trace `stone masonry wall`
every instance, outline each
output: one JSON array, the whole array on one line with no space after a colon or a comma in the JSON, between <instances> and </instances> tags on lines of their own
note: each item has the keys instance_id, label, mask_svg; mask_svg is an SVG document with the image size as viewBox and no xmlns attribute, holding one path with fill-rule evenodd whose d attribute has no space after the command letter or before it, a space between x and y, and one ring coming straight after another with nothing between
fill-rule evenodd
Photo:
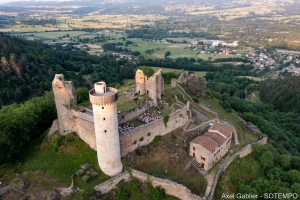
<instances>
[{"instance_id":1,"label":"stone masonry wall","mask_svg":"<svg viewBox=\"0 0 300 200\"><path fill-rule=\"evenodd\" d=\"M122 173L102 183L94 187L94 188L96 191L100 191L103 194L107 193L111 190L114 189L117 184L122 180L128 181L130 179L130 175L128 171L126 171Z\"/></svg>"},{"instance_id":2,"label":"stone masonry wall","mask_svg":"<svg viewBox=\"0 0 300 200\"><path fill-rule=\"evenodd\" d=\"M139 108L135 108L135 111L125 113L125 114L122 113L118 115L118 119L120 125L121 124L131 120L144 113L148 110L149 107L150 109L150 104L148 101L143 107ZM124 117L122 120L122 116L124 116Z\"/></svg>"},{"instance_id":3,"label":"stone masonry wall","mask_svg":"<svg viewBox=\"0 0 300 200\"><path fill-rule=\"evenodd\" d=\"M96 150L96 141L95 130L94 123L92 123L88 121L84 120L80 118L76 118L77 129L77 133L80 138L88 144L92 149Z\"/></svg>"},{"instance_id":4,"label":"stone masonry wall","mask_svg":"<svg viewBox=\"0 0 300 200\"><path fill-rule=\"evenodd\" d=\"M187 107L185 107L179 110L178 110L171 114L168 121L166 127L162 118L149 124L142 125L132 130L128 133L122 134L120 135L121 155L122 157L133 151L140 146L149 144L153 140L156 135L164 135L184 125L188 122ZM69 118L76 127L73 128L73 131L76 131L79 137L88 144L92 149L96 150L96 146L95 129L93 123L85 120L78 117L75 117L71 110L69 110L71 116L74 116ZM135 140L137 144L133 144ZM144 140L140 141L141 137ZM149 131L150 135L148 136Z\"/></svg>"},{"instance_id":5,"label":"stone masonry wall","mask_svg":"<svg viewBox=\"0 0 300 200\"><path fill-rule=\"evenodd\" d=\"M192 193L189 189L182 185L175 182L170 181L170 180L158 178L136 170L132 169L131 174L132 172L132 176L140 180L141 181L147 181L148 177L149 177L154 187L160 186L161 187L165 190L166 194L171 195L183 200L202 200L203 198Z\"/></svg>"},{"instance_id":6,"label":"stone masonry wall","mask_svg":"<svg viewBox=\"0 0 300 200\"><path fill-rule=\"evenodd\" d=\"M180 199L187 200L203 200L203 198L192 193L189 189L182 185L171 181L170 180L158 178L136 170L132 169L131 168L131 173L132 177L136 178L143 182L147 181L149 177L154 187L160 186L161 187L165 190L166 194L174 196ZM116 184L123 179L124 180L129 182L130 176L129 172L126 171L96 186L94 189L101 192L102 193L107 193L112 189L114 189Z\"/></svg>"},{"instance_id":7,"label":"stone masonry wall","mask_svg":"<svg viewBox=\"0 0 300 200\"><path fill-rule=\"evenodd\" d=\"M169 119L166 127L165 125L162 118L149 124L146 124L138 127L132 130L128 133L122 134L120 136L121 149L122 157L133 151L140 146L146 145L150 143L154 138L157 135L164 135L184 125L188 122L188 118L187 111L188 111L187 106L183 108L174 112L174 113L170 114ZM149 131L150 135L148 136ZM136 144L133 143L136 142Z\"/></svg>"}]
</instances>

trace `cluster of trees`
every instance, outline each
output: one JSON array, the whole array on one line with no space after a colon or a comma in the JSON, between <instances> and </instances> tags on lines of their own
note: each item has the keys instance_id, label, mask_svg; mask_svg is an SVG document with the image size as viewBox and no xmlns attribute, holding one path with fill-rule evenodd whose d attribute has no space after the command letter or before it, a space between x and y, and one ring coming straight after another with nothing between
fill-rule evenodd
<instances>
[{"instance_id":1,"label":"cluster of trees","mask_svg":"<svg viewBox=\"0 0 300 200\"><path fill-rule=\"evenodd\" d=\"M48 91L44 96L40 97L36 97L31 99L22 104L12 104L8 106L4 106L0 111L0 146L1 150L0 159L0 165L6 162L10 162L15 161L15 159L23 155L25 149L30 143L33 139L38 138L42 135L47 128L50 127L53 121L56 117L56 112L53 94Z\"/></svg>"},{"instance_id":2,"label":"cluster of trees","mask_svg":"<svg viewBox=\"0 0 300 200\"><path fill-rule=\"evenodd\" d=\"M128 33L128 38L136 38L151 39L158 38L156 39L161 39L169 37L175 38L180 37L187 37L194 38L194 37L210 39L219 39L215 36L212 36L212 35L206 32L184 32L176 31L170 32L168 28L164 28L156 29L155 27L145 26L144 27L140 29L137 29L126 31L127 35Z\"/></svg>"},{"instance_id":3,"label":"cluster of trees","mask_svg":"<svg viewBox=\"0 0 300 200\"><path fill-rule=\"evenodd\" d=\"M243 76L256 75L253 73L249 71L254 68L250 65L241 65L237 66L230 64L225 64L218 66L212 65L214 64L209 61L208 61L200 59L195 60L194 58L178 58L174 59L150 59L140 60L139 64L142 65L146 66L161 67L165 68L182 69L189 71L197 71L222 72L227 69L228 70L232 70L234 76Z\"/></svg>"},{"instance_id":4,"label":"cluster of trees","mask_svg":"<svg viewBox=\"0 0 300 200\"><path fill-rule=\"evenodd\" d=\"M259 144L254 145L252 154L244 158L237 158L229 167L225 174L221 179L220 183L229 184L228 188L232 191L237 191L241 194L249 194L258 195L258 199L280 199L280 197L275 197L273 193L293 194L297 194L292 198L297 199L300 192L300 157L290 156L286 154L280 154L272 147ZM216 197L221 197L222 190L218 189ZM226 177L230 177L230 182L225 181Z\"/></svg>"},{"instance_id":5,"label":"cluster of trees","mask_svg":"<svg viewBox=\"0 0 300 200\"><path fill-rule=\"evenodd\" d=\"M101 80L111 84L113 86L117 84L122 84L123 78L133 78L135 66L137 65L127 60L116 61L115 57L111 55L104 55L100 57L90 55L83 51L70 47L66 50L56 46L56 51L52 47L39 42L34 42L16 38L11 38L0 33L0 85L1 89L0 94L0 105L5 105L17 102L21 102L30 98L30 97L43 95L44 91L49 91L51 88L51 82L55 74L62 73L65 75L66 80L72 80L76 88L83 86L90 88L89 83ZM87 75L90 75L90 80L83 77Z\"/></svg>"},{"instance_id":6,"label":"cluster of trees","mask_svg":"<svg viewBox=\"0 0 300 200\"><path fill-rule=\"evenodd\" d=\"M300 81L300 77L296 76L291 76L293 77L287 77L284 79L275 79L277 80L270 79L263 82L260 85L259 92L260 90L260 96L263 101L270 104L274 106L274 108L280 111L287 112L293 112L300 113L300 94L299 89Z\"/></svg>"},{"instance_id":7,"label":"cluster of trees","mask_svg":"<svg viewBox=\"0 0 300 200\"><path fill-rule=\"evenodd\" d=\"M44 25L49 24L56 25L57 23L56 19L43 19L31 18L29 19L25 19L21 20L21 23L25 25Z\"/></svg>"},{"instance_id":8,"label":"cluster of trees","mask_svg":"<svg viewBox=\"0 0 300 200\"><path fill-rule=\"evenodd\" d=\"M207 81L208 82L207 87L217 92L222 94L226 94L230 96L235 96L240 98L243 99L246 97L246 93L250 93L256 88L256 84L260 83L259 82L246 78L242 78L236 77L238 72L237 71L236 73L234 69L232 70L225 70L222 72L218 72L214 73L212 72L208 72L205 77Z\"/></svg>"},{"instance_id":9,"label":"cluster of trees","mask_svg":"<svg viewBox=\"0 0 300 200\"><path fill-rule=\"evenodd\" d=\"M259 165L263 172L263 176L256 179L252 180L247 183L244 181L240 181L236 184L240 193L247 193L258 194L259 196L263 196L267 193L271 193L275 191L279 193L294 193L299 194L300 190L300 161L299 157L292 157L285 154L279 154L271 148L266 146L257 144L253 148L253 157L257 160Z\"/></svg>"}]
</instances>

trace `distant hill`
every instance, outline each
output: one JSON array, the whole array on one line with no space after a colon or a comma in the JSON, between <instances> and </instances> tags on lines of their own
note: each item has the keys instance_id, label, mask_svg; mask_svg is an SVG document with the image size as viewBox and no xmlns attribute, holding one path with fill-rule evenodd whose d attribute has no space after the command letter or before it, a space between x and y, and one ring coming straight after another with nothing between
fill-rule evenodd
<instances>
[{"instance_id":1,"label":"distant hill","mask_svg":"<svg viewBox=\"0 0 300 200\"><path fill-rule=\"evenodd\" d=\"M50 46L40 42L28 41L23 39L6 36L0 33L0 106L9 104L22 102L34 96L39 96L43 95L45 91L51 90L51 82L56 74L61 73L65 75L66 80L72 80L76 87L90 87L84 76L90 76L89 81L95 82L101 80L106 82L113 86L122 83L123 78L133 78L135 65L126 60L117 61L112 55L96 56L89 55L87 52L75 49L72 45L63 48L59 45Z\"/></svg>"},{"instance_id":2,"label":"distant hill","mask_svg":"<svg viewBox=\"0 0 300 200\"><path fill-rule=\"evenodd\" d=\"M133 4L144 5L158 5L171 3L175 4L176 3L217 3L230 2L230 0L172 0L157 0L153 1L143 0L105 0L101 1L97 0L76 0L74 1L54 1L56 2L50 1L24 1L10 2L3 5L6 6L14 7L31 6L44 6L48 5L55 6L66 6L73 5L82 6L111 5L121 5L128 4L128 7L129 6Z\"/></svg>"}]
</instances>

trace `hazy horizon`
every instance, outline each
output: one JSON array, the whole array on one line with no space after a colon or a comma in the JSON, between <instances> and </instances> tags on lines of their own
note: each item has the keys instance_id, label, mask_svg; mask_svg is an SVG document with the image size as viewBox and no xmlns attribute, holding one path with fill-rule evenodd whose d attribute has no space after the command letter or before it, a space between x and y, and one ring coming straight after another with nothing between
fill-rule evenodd
<instances>
[{"instance_id":1,"label":"hazy horizon","mask_svg":"<svg viewBox=\"0 0 300 200\"><path fill-rule=\"evenodd\" d=\"M35 2L44 1L56 2L59 1L72 1L70 0L1 0L0 3L0 5L12 2L23 1L37 1Z\"/></svg>"}]
</instances>

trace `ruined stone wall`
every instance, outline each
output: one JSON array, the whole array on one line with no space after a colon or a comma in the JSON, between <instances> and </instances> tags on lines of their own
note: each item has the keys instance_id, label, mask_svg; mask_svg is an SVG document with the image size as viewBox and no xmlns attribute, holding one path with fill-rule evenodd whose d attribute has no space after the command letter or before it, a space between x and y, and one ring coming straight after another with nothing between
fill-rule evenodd
<instances>
[{"instance_id":1,"label":"ruined stone wall","mask_svg":"<svg viewBox=\"0 0 300 200\"><path fill-rule=\"evenodd\" d=\"M96 191L100 191L103 194L107 193L111 190L115 188L118 183L122 180L129 181L130 179L130 175L128 171L126 171L122 173L102 183L94 187L94 188Z\"/></svg>"},{"instance_id":2,"label":"ruined stone wall","mask_svg":"<svg viewBox=\"0 0 300 200\"><path fill-rule=\"evenodd\" d=\"M202 200L203 198L192 193L189 189L182 185L172 181L165 179L158 178L153 176L149 176L148 174L132 169L131 172L133 177L134 177L140 180L141 181L147 181L148 177L149 177L154 187L160 186L161 187L165 190L166 194L174 196L180 199L187 200Z\"/></svg>"},{"instance_id":3,"label":"ruined stone wall","mask_svg":"<svg viewBox=\"0 0 300 200\"><path fill-rule=\"evenodd\" d=\"M71 110L70 109L70 105L75 102L76 102L76 96L74 88L73 83L68 81L64 81L64 77L63 74L56 74L54 79L52 82L52 86L55 99L55 101L58 117L60 131L62 135L66 135L66 134L76 130L76 124Z\"/></svg>"},{"instance_id":4,"label":"ruined stone wall","mask_svg":"<svg viewBox=\"0 0 300 200\"><path fill-rule=\"evenodd\" d=\"M56 121L53 121L52 125L48 133L48 138L50 136L57 131L59 131L59 125L58 121L54 120Z\"/></svg>"},{"instance_id":5,"label":"ruined stone wall","mask_svg":"<svg viewBox=\"0 0 300 200\"><path fill-rule=\"evenodd\" d=\"M146 93L146 84L147 78L144 74L143 71L138 69L136 72L135 81L136 79L136 92L140 94L141 95L147 94Z\"/></svg>"},{"instance_id":6,"label":"ruined stone wall","mask_svg":"<svg viewBox=\"0 0 300 200\"><path fill-rule=\"evenodd\" d=\"M134 151L137 147L149 144L154 138L157 135L164 135L184 125L189 121L187 113L188 109L188 108L187 106L183 108L174 112L174 113L170 114L169 119L166 127L165 125L162 118L149 124L146 124L138 127L132 130L128 133L122 134L120 136L121 149L122 157L126 155L130 152ZM149 137L148 133L150 133Z\"/></svg>"},{"instance_id":7,"label":"ruined stone wall","mask_svg":"<svg viewBox=\"0 0 300 200\"><path fill-rule=\"evenodd\" d=\"M132 120L136 118L147 111L150 107L150 103L148 101L145 105L140 108L135 108L135 111L125 113L125 114L123 113L119 114L118 117L119 124L121 124ZM123 116L125 117L122 117Z\"/></svg>"},{"instance_id":8,"label":"ruined stone wall","mask_svg":"<svg viewBox=\"0 0 300 200\"><path fill-rule=\"evenodd\" d=\"M172 181L155 177L139 171L132 169L131 168L131 173L132 177L139 179L142 183L143 182L147 181L149 177L151 181L153 186L155 187L159 186L165 190L166 194L174 196L180 199L187 200L203 200L203 198L192 193L189 189L182 185ZM93 188L97 191L99 191L104 194L109 192L112 189L114 189L117 183L122 180L129 181L130 179L130 175L128 171L126 171L98 185Z\"/></svg>"},{"instance_id":9,"label":"ruined stone wall","mask_svg":"<svg viewBox=\"0 0 300 200\"><path fill-rule=\"evenodd\" d=\"M171 88L175 88L177 84L177 80L174 78L172 78L171 81Z\"/></svg>"},{"instance_id":10,"label":"ruined stone wall","mask_svg":"<svg viewBox=\"0 0 300 200\"><path fill-rule=\"evenodd\" d=\"M157 106L157 98L161 99L161 96L164 92L164 80L162 76L162 75L160 68L157 72L150 77L145 76L142 70L137 70L135 78L136 80L136 92L140 94L141 95L148 94L150 98L154 101L154 105Z\"/></svg>"},{"instance_id":11,"label":"ruined stone wall","mask_svg":"<svg viewBox=\"0 0 300 200\"><path fill-rule=\"evenodd\" d=\"M77 125L77 133L79 137L89 145L92 149L96 150L96 141L95 130L94 123L90 122L80 118L76 118L75 120Z\"/></svg>"}]
</instances>

